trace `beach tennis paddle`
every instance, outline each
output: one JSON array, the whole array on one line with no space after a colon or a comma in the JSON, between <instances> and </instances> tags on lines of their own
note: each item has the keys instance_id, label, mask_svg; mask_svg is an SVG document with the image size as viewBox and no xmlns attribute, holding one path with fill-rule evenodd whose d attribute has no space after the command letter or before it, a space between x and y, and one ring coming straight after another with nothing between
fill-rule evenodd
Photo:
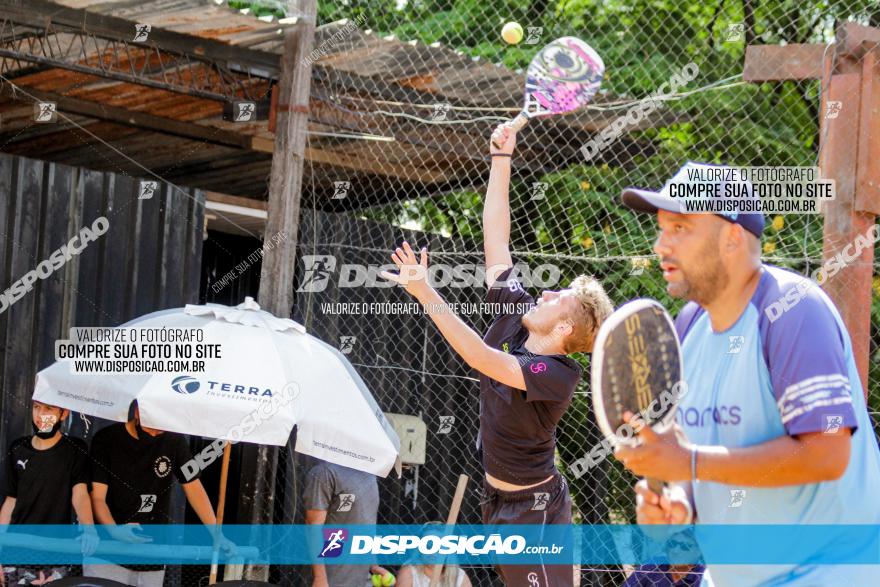
<instances>
[{"instance_id":1,"label":"beach tennis paddle","mask_svg":"<svg viewBox=\"0 0 880 587\"><path fill-rule=\"evenodd\" d=\"M633 426L624 426L623 413L638 414L646 426L658 431L667 429L674 420L678 400L686 389L682 380L682 359L679 340L671 317L661 304L652 299L637 299L624 304L609 316L600 327L594 346L591 369L592 397L595 417L602 432L613 447L638 445L638 436L633 433ZM663 482L648 478L649 488L660 496L663 490Z\"/></svg>"},{"instance_id":2,"label":"beach tennis paddle","mask_svg":"<svg viewBox=\"0 0 880 587\"><path fill-rule=\"evenodd\" d=\"M565 113L573 111L587 104L599 89L603 78L605 67L603 61L595 50L582 40L572 37L563 37L553 41L541 49L528 65L523 109L517 116L506 124L515 131L519 131L533 118ZM501 147L497 143L493 143L497 149Z\"/></svg>"}]
</instances>

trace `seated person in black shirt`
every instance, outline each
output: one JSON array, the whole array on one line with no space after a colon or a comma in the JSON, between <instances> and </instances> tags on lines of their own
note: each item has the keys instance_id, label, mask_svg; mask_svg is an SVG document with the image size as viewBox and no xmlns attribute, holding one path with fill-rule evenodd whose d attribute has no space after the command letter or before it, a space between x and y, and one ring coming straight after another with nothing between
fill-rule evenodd
<instances>
[{"instance_id":1,"label":"seated person in black shirt","mask_svg":"<svg viewBox=\"0 0 880 587\"><path fill-rule=\"evenodd\" d=\"M73 522L73 511L85 531L81 539L83 554L92 554L98 543L88 491L88 451L84 440L69 437L60 431L61 424L69 415L69 410L32 401L32 423L34 434L16 440L9 446L1 491L7 496L0 508L0 525L39 524L65 525ZM6 550L4 559L8 563L0 569L0 581L8 585L39 585L68 576L71 570L70 566L58 565L37 566L16 564L8 558L16 553ZM32 561L34 553L19 553Z\"/></svg>"},{"instance_id":2,"label":"seated person in black shirt","mask_svg":"<svg viewBox=\"0 0 880 587\"><path fill-rule=\"evenodd\" d=\"M141 426L139 411L135 403L132 417L125 423L113 424L97 432L91 444L92 468L92 488L91 497L97 523L107 525L107 530L114 539L132 543L140 543L149 540L136 532L141 524L167 524L173 522L170 515L171 488L175 477L181 485L188 502L203 523L208 526L216 525L215 513L198 475L187 482L181 467L192 458L186 438L182 435ZM164 566L160 564L133 564L117 565L94 560L84 563L84 576L104 578L139 587L161 587L164 579ZM235 545L220 535L220 548L229 556Z\"/></svg>"},{"instance_id":3,"label":"seated person in black shirt","mask_svg":"<svg viewBox=\"0 0 880 587\"><path fill-rule=\"evenodd\" d=\"M591 351L599 326L614 309L599 281L587 275L578 276L565 290L543 292L536 303L516 277L509 248L510 214L508 195L515 131L501 124L492 137L501 148L491 146L492 164L483 215L484 243L488 302L500 308L483 339L458 317L426 280L428 265L424 248L418 257L406 241L392 256L400 274L382 272L382 276L405 286L407 292L420 301L448 343L480 377L480 426L478 439L485 473L482 504L483 524L572 524L571 501L566 481L555 467L556 426L571 402L583 370L568 354ZM573 565L520 564L497 567L506 586L566 587L574 583Z\"/></svg>"}]
</instances>

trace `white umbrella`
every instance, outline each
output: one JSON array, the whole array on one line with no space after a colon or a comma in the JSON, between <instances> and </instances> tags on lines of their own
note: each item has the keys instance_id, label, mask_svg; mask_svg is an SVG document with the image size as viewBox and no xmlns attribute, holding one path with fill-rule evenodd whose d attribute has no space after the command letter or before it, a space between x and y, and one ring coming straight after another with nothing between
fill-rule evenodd
<instances>
[{"instance_id":1,"label":"white umbrella","mask_svg":"<svg viewBox=\"0 0 880 587\"><path fill-rule=\"evenodd\" d=\"M263 310L249 297L237 307L212 304L155 312L128 322L117 329L176 329L202 330L204 343L220 345L221 359L207 360L205 373L168 372L160 373L77 373L72 370L70 361L58 361L38 374L34 399L78 412L121 422L126 421L131 401L137 398L142 425L169 431L235 441L284 446L295 423L298 428L295 451L383 477L394 467L399 471L399 439L359 375L341 352L305 332L305 328L292 320L281 319ZM138 330L137 336L144 338L145 330Z\"/></svg>"},{"instance_id":2,"label":"white umbrella","mask_svg":"<svg viewBox=\"0 0 880 587\"><path fill-rule=\"evenodd\" d=\"M231 441L285 446L294 425L298 427L295 451L385 478L393 466L400 476L399 439L362 380L341 352L306 333L304 326L261 310L251 297L236 307L211 304L156 312L140 317L112 330L124 330L125 337L143 339L146 332L200 331L204 343L220 345L221 359L206 360L204 372L118 373L84 373L72 371L70 360L59 361L38 373L34 399L89 415L122 422L126 421L131 401L137 398L141 421L146 427ZM222 524L231 445L224 446L217 513L217 525ZM217 560L216 549L209 584L216 582Z\"/></svg>"}]
</instances>

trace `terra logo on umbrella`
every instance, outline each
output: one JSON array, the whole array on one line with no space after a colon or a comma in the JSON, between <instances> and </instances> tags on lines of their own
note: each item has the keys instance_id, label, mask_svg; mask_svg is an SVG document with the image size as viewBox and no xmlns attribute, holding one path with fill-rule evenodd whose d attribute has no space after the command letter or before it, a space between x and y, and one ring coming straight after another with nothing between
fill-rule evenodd
<instances>
[{"instance_id":1,"label":"terra logo on umbrella","mask_svg":"<svg viewBox=\"0 0 880 587\"><path fill-rule=\"evenodd\" d=\"M176 392L182 394L190 394L199 390L200 386L200 382L193 377L184 375L175 378L172 382L172 389Z\"/></svg>"}]
</instances>

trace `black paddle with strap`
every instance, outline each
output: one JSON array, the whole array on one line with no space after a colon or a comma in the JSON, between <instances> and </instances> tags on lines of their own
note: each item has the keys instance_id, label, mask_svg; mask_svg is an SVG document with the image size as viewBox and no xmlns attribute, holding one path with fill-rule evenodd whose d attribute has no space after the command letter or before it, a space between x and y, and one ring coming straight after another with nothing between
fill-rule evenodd
<instances>
[{"instance_id":1,"label":"black paddle with strap","mask_svg":"<svg viewBox=\"0 0 880 587\"><path fill-rule=\"evenodd\" d=\"M623 305L608 317L599 330L593 350L591 376L594 413L600 429L613 446L636 445L639 437L632 431L639 426L626 426L623 417L626 412L636 415L648 426L657 431L662 431L672 424L682 388L682 359L679 341L671 317L662 305L652 299L637 299ZM649 488L659 495L663 490L663 481L647 479Z\"/></svg>"}]
</instances>

